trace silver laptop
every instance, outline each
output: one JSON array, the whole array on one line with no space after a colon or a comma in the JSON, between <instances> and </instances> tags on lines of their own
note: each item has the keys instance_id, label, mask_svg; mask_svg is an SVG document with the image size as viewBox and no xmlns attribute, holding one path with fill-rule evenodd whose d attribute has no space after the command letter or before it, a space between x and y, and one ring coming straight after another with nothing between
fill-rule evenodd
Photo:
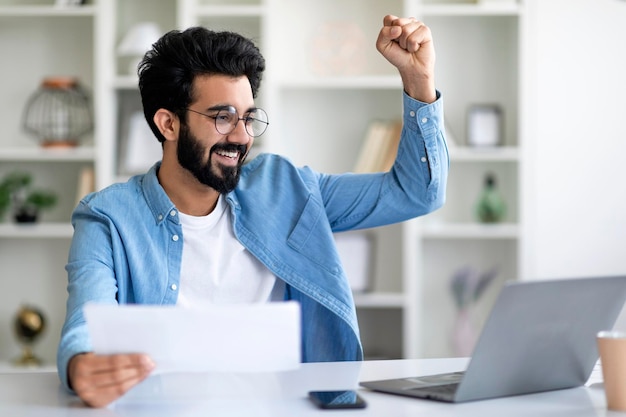
<instances>
[{"instance_id":1,"label":"silver laptop","mask_svg":"<svg viewBox=\"0 0 626 417\"><path fill-rule=\"evenodd\" d=\"M360 382L362 386L376 391L448 402L462 402L576 387L586 383L597 361L596 332L605 329L612 329L626 299L626 276L616 277L589 278L543 281L515 282L505 285L498 297L476 345L467 369L463 372L407 378Z\"/></svg>"}]
</instances>

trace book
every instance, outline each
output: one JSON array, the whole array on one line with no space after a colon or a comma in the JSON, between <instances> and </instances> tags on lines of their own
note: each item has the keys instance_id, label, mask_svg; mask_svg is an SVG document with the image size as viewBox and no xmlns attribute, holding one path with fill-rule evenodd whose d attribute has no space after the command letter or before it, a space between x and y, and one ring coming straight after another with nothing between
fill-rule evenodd
<instances>
[{"instance_id":1,"label":"book","mask_svg":"<svg viewBox=\"0 0 626 417\"><path fill-rule=\"evenodd\" d=\"M81 199L91 192L95 191L95 178L94 171L93 167L89 166L90 167L85 167L80 170L77 185L76 198L75 205L78 205Z\"/></svg>"},{"instance_id":2,"label":"book","mask_svg":"<svg viewBox=\"0 0 626 417\"><path fill-rule=\"evenodd\" d=\"M391 168L396 156L402 128L402 121L392 121L374 120L370 124L368 128L356 163L352 172L361 173L386 172Z\"/></svg>"},{"instance_id":3,"label":"book","mask_svg":"<svg viewBox=\"0 0 626 417\"><path fill-rule=\"evenodd\" d=\"M373 167L376 165L376 161L382 148L382 142L387 129L386 122L379 120L372 120L367 129L365 137L356 163L352 172L359 173L367 173L372 172Z\"/></svg>"}]
</instances>

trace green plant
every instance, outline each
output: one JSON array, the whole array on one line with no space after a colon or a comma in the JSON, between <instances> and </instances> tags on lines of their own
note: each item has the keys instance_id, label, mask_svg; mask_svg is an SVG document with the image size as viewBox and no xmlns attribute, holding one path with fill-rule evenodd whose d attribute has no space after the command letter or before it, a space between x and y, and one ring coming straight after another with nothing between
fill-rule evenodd
<instances>
[{"instance_id":1,"label":"green plant","mask_svg":"<svg viewBox=\"0 0 626 417\"><path fill-rule=\"evenodd\" d=\"M53 207L57 202L57 195L53 192L40 189L30 189L32 182L32 175L25 172L17 171L8 174L0 183L0 219L2 219L9 208L13 207L17 221L33 221L36 217L38 212L43 209L47 209Z\"/></svg>"},{"instance_id":2,"label":"green plant","mask_svg":"<svg viewBox=\"0 0 626 417\"><path fill-rule=\"evenodd\" d=\"M20 172L14 172L7 175L0 183L0 218L2 218L11 205L14 193L23 188L29 186L33 178L28 174Z\"/></svg>"},{"instance_id":3,"label":"green plant","mask_svg":"<svg viewBox=\"0 0 626 417\"><path fill-rule=\"evenodd\" d=\"M39 209L44 209L53 207L57 201L57 197L55 193L43 190L33 190L27 197L23 204L26 206L33 206Z\"/></svg>"}]
</instances>

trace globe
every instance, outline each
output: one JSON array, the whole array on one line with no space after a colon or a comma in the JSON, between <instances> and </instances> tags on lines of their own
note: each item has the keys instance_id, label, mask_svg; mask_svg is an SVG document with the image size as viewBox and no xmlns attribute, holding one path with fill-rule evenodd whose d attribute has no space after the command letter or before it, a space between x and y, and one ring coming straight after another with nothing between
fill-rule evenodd
<instances>
[{"instance_id":1,"label":"globe","mask_svg":"<svg viewBox=\"0 0 626 417\"><path fill-rule=\"evenodd\" d=\"M41 360L34 355L32 350L32 346L39 338L46 328L46 320L44 314L37 308L30 306L21 306L16 315L14 321L14 328L15 334L18 340L22 345L22 356L15 361L16 364L22 366L37 366L41 365Z\"/></svg>"}]
</instances>

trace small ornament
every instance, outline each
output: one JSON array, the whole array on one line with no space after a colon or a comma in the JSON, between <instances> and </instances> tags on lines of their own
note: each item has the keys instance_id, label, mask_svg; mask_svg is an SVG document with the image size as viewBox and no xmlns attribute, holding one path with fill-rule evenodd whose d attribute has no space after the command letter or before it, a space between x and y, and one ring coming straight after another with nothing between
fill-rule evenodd
<instances>
[{"instance_id":1,"label":"small ornament","mask_svg":"<svg viewBox=\"0 0 626 417\"><path fill-rule=\"evenodd\" d=\"M42 363L41 359L34 355L32 346L40 337L46 327L46 320L44 314L39 310L31 306L21 306L14 319L14 328L15 334L22 347L22 353L21 357L17 358L14 363L19 366L30 367L40 367Z\"/></svg>"},{"instance_id":2,"label":"small ornament","mask_svg":"<svg viewBox=\"0 0 626 417\"><path fill-rule=\"evenodd\" d=\"M494 174L489 173L485 176L484 187L476 206L476 215L479 221L483 223L494 223L502 221L506 213L506 205L496 186L496 180Z\"/></svg>"},{"instance_id":3,"label":"small ornament","mask_svg":"<svg viewBox=\"0 0 626 417\"><path fill-rule=\"evenodd\" d=\"M89 99L85 91L81 86L76 78L68 77L48 77L43 80L40 87L29 98L24 110L23 121L24 129L35 136L43 147L72 147L77 146L81 137L93 130L93 122Z\"/></svg>"},{"instance_id":4,"label":"small ornament","mask_svg":"<svg viewBox=\"0 0 626 417\"><path fill-rule=\"evenodd\" d=\"M468 111L468 120L467 133L468 145L476 147L493 147L501 145L502 141L503 121L503 113L500 105L482 104L473 104Z\"/></svg>"},{"instance_id":5,"label":"small ornament","mask_svg":"<svg viewBox=\"0 0 626 417\"><path fill-rule=\"evenodd\" d=\"M465 357L471 356L473 350L478 336L478 332L474 317L474 310L476 305L487 288L493 282L497 275L497 270L495 267L490 270L484 272L480 272L471 267L467 266L456 271L452 277L450 283L450 289L456 308L456 315L451 336L451 345L456 356Z\"/></svg>"}]
</instances>

